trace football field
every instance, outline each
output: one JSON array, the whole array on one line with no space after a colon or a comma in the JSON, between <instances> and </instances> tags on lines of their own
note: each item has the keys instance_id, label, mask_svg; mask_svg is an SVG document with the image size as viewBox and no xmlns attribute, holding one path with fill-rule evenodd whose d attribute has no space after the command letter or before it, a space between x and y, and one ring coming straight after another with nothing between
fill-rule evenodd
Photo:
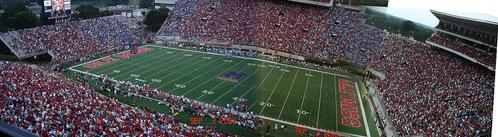
<instances>
[{"instance_id":1,"label":"football field","mask_svg":"<svg viewBox=\"0 0 498 137\"><path fill-rule=\"evenodd\" d=\"M264 119L287 125L304 127L310 130L315 130L337 132L342 135L353 136L378 136L366 97L361 95L363 88L361 81L348 75L332 73L256 59L237 57L228 57L223 55L176 48L149 45L142 47L150 50L133 56L110 56L87 62L71 67L70 70L94 76L104 74L121 81L129 81L138 85L147 84L164 92L181 96L203 102L225 107L235 105L237 99L247 100L248 111Z\"/></svg>"}]
</instances>

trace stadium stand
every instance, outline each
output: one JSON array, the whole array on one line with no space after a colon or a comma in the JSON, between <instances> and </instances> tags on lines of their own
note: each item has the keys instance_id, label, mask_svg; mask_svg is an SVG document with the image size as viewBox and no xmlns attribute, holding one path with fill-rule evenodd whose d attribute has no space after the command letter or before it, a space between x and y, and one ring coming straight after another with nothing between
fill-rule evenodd
<instances>
[{"instance_id":1,"label":"stadium stand","mask_svg":"<svg viewBox=\"0 0 498 137\"><path fill-rule=\"evenodd\" d=\"M0 62L0 78L0 91L0 119L10 124L27 130L43 137L54 136L115 136L119 135L132 136L228 136L209 127L201 126L191 126L177 121L173 116L141 109L123 104L114 99L107 98L100 95L90 88L74 81L63 77L58 74L44 71L33 65L5 62Z\"/></svg>"},{"instance_id":2,"label":"stadium stand","mask_svg":"<svg viewBox=\"0 0 498 137\"><path fill-rule=\"evenodd\" d=\"M471 61L489 68L489 69L494 71L496 62L496 53L497 41L498 23L494 22L475 19L454 15L433 10L430 11L440 20L439 24L435 27L436 33L426 41L431 45L437 47L455 54L460 56Z\"/></svg>"},{"instance_id":3,"label":"stadium stand","mask_svg":"<svg viewBox=\"0 0 498 137\"><path fill-rule=\"evenodd\" d=\"M494 80L494 74L490 71L464 60L457 59L450 54L431 48L427 44L413 41L403 37L394 34L390 34L385 37L380 48L374 56L370 64L373 69L381 71L386 74L387 78L383 80L379 79L375 80L388 110L388 114L393 118L393 123L400 135L452 136L477 136L483 133L490 132L491 128L492 112L490 108L492 107Z\"/></svg>"},{"instance_id":4,"label":"stadium stand","mask_svg":"<svg viewBox=\"0 0 498 137\"><path fill-rule=\"evenodd\" d=\"M449 48L472 58L487 66L495 66L496 62L495 60L496 58L496 54L490 54L477 50L472 47L467 45L467 44L462 43L455 40L451 40L447 38L444 38L438 35L433 35L432 37L428 39L428 41L433 42L439 45Z\"/></svg>"},{"instance_id":5,"label":"stadium stand","mask_svg":"<svg viewBox=\"0 0 498 137\"><path fill-rule=\"evenodd\" d=\"M248 0L220 1L198 0L184 0L178 2L166 21L155 37L159 40L184 40L196 42L205 42L209 41L220 42L226 42L229 44L235 44L250 45L287 53L308 57L316 57L321 59L334 61L338 59L347 60L361 66L365 67L371 55L379 45L385 32L366 24L362 14L353 10L338 7L330 8L284 1ZM352 43L344 47L344 43Z\"/></svg>"},{"instance_id":6,"label":"stadium stand","mask_svg":"<svg viewBox=\"0 0 498 137\"><path fill-rule=\"evenodd\" d=\"M494 67L496 63L496 34L488 33L486 29L494 25L432 11L442 22L435 28L438 32L422 43L396 34L388 33L365 23L364 15L354 10L341 7L331 7L313 6L292 2L272 0L179 0L156 35L156 39L164 41L172 40L177 41L208 42L237 44L283 52L330 61L346 60L359 66L375 70L385 74L385 79L373 79L397 132L402 136L422 135L429 136L477 136L490 132L491 128L494 78ZM176 120L173 116L129 106L110 98L101 96L88 86L32 65L0 61L0 118L7 123L24 129L40 136L111 136L115 135L134 136L229 136L209 127L187 125ZM0 38L18 57L23 58L49 52L57 61L78 58L89 54L122 46L139 44L141 40L133 35L133 30L139 28L135 22L120 16L112 16L100 18L70 22L4 33L0 33ZM163 102L170 109L179 112L191 111L196 115L217 118L235 117L238 125L255 128L255 121L253 115L194 101L157 90L146 85L137 86L125 81L115 81L104 75L100 75L100 82L104 85L103 89L116 89L110 83L119 83L122 94L142 97ZM198 50L230 56L239 56L255 58L259 56L256 51L239 51L235 49L215 48L211 47ZM318 68L318 64L293 60L298 64ZM466 61L454 55L465 57ZM475 64L486 66L488 70ZM325 2L330 0L319 0Z\"/></svg>"},{"instance_id":7,"label":"stadium stand","mask_svg":"<svg viewBox=\"0 0 498 137\"><path fill-rule=\"evenodd\" d=\"M234 109L224 108L202 102L197 101L182 97L173 95L153 88L147 85L141 86L134 85L128 81L115 81L111 78L104 75L100 75L100 80L103 84L103 89L114 92L120 92L124 94L137 95L146 98L152 98L166 104L169 108L175 112L186 112L193 113L198 116L203 117L207 116L216 119L222 119L233 118L235 124L255 129L255 117L251 114L237 111ZM135 94L131 94L130 91L136 91Z\"/></svg>"},{"instance_id":8,"label":"stadium stand","mask_svg":"<svg viewBox=\"0 0 498 137\"><path fill-rule=\"evenodd\" d=\"M25 58L38 55L47 52L53 56L53 60L60 61L84 56L93 53L110 49L121 46L133 45L137 45L141 42L137 37L133 35L130 29L137 27L127 21L126 17L122 16L110 16L108 17L104 17L78 21L67 22L59 24L21 30L4 33L0 36L5 43L18 58Z\"/></svg>"}]
</instances>

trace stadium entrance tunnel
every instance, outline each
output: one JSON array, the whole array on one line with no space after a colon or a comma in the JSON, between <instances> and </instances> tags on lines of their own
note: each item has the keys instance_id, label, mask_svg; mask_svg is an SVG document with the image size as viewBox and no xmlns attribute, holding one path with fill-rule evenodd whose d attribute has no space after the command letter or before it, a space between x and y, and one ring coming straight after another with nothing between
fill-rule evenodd
<instances>
[{"instance_id":1,"label":"stadium entrance tunnel","mask_svg":"<svg viewBox=\"0 0 498 137\"><path fill-rule=\"evenodd\" d=\"M37 55L23 59L24 61L38 64L41 62L42 63L48 63L52 61L52 56L47 53L45 53L43 54Z\"/></svg>"}]
</instances>

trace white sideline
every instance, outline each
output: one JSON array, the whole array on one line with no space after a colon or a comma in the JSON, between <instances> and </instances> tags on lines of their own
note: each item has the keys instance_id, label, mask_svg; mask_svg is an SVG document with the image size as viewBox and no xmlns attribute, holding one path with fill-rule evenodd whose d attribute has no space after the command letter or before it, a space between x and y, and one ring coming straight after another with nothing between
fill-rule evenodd
<instances>
[{"instance_id":1,"label":"white sideline","mask_svg":"<svg viewBox=\"0 0 498 137\"><path fill-rule=\"evenodd\" d=\"M269 120L281 123L290 125L295 126L303 127L308 129L317 131L330 132L329 130L321 129L316 128L307 126L294 123L285 121L272 118L267 117L265 116L257 115L258 118ZM354 134L343 132L336 132L334 133L339 133L341 137L342 136L346 136L361 137L365 137L360 135Z\"/></svg>"},{"instance_id":2,"label":"white sideline","mask_svg":"<svg viewBox=\"0 0 498 137\"><path fill-rule=\"evenodd\" d=\"M370 135L369 126L367 121L364 107L362 101L362 97L359 91L359 88L357 82L355 82L355 84L359 100L360 104L363 117L363 119L365 127L366 132L368 137L370 137Z\"/></svg>"},{"instance_id":3,"label":"white sideline","mask_svg":"<svg viewBox=\"0 0 498 137\"><path fill-rule=\"evenodd\" d=\"M352 78L352 77L339 74L336 74L328 72L317 70L290 65L275 62L261 59L253 58L247 58L235 56L232 57L243 59L260 61L268 63L276 64L284 66L289 67L311 71L317 72L319 73L323 73L335 76L339 76L348 78ZM327 130L298 124L285 121L268 117L260 115L255 115L260 118L277 122L294 126L297 126L304 127L311 130L328 132L327 131ZM370 136L369 126L367 122L365 111L362 101L360 92L359 91L358 83L355 82L355 84L362 112L363 119L367 135L368 136ZM96 77L100 77L99 75L93 74L88 72L75 69L73 68L86 64L93 62L94 62L103 58L111 56L112 55L108 55L94 60L83 63L70 67L69 66L69 70L77 72ZM185 49L168 47L153 45L147 45L143 47L153 47L170 49L177 50L207 54L222 56L222 54L212 53ZM342 136L346 136L363 137L363 136L355 134L343 132L337 132ZM130 50L126 50L121 52L117 53L118 54L129 51ZM270 71L265 78L266 81L267 76L272 72ZM241 97L248 93L249 92L245 92ZM277 83L281 80L279 78L279 80ZM258 87L262 84L263 83L261 83ZM337 121L336 124L338 123Z\"/></svg>"},{"instance_id":4,"label":"white sideline","mask_svg":"<svg viewBox=\"0 0 498 137\"><path fill-rule=\"evenodd\" d=\"M323 72L321 75L321 79L320 84L321 82L320 87L320 91L319 98L318 109L317 118L316 127L318 127L319 123L320 111L322 94L323 80Z\"/></svg>"}]
</instances>

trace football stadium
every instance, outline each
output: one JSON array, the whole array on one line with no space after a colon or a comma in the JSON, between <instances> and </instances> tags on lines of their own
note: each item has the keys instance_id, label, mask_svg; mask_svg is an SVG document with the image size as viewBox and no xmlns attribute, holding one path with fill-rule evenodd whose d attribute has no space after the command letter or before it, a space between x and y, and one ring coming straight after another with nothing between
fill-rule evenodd
<instances>
[{"instance_id":1,"label":"football stadium","mask_svg":"<svg viewBox=\"0 0 498 137\"><path fill-rule=\"evenodd\" d=\"M381 17L369 11L366 6L374 2L363 3L328 0L191 0L135 1L83 2L76 0L34 0L34 2L4 2L0 14L0 132L2 136L160 136L182 137L295 136L329 137L334 136L362 137L433 136L491 136L492 113L495 75L498 22L464 16L437 10L427 11L439 21L434 27L411 27L419 30L426 29L430 31L422 37L417 36L419 31L406 29L410 26L404 20L399 30L393 29L395 25L386 28L371 21L372 17ZM384 19L379 22L397 22L392 19ZM7 19L15 22L1 21Z\"/></svg>"}]
</instances>

